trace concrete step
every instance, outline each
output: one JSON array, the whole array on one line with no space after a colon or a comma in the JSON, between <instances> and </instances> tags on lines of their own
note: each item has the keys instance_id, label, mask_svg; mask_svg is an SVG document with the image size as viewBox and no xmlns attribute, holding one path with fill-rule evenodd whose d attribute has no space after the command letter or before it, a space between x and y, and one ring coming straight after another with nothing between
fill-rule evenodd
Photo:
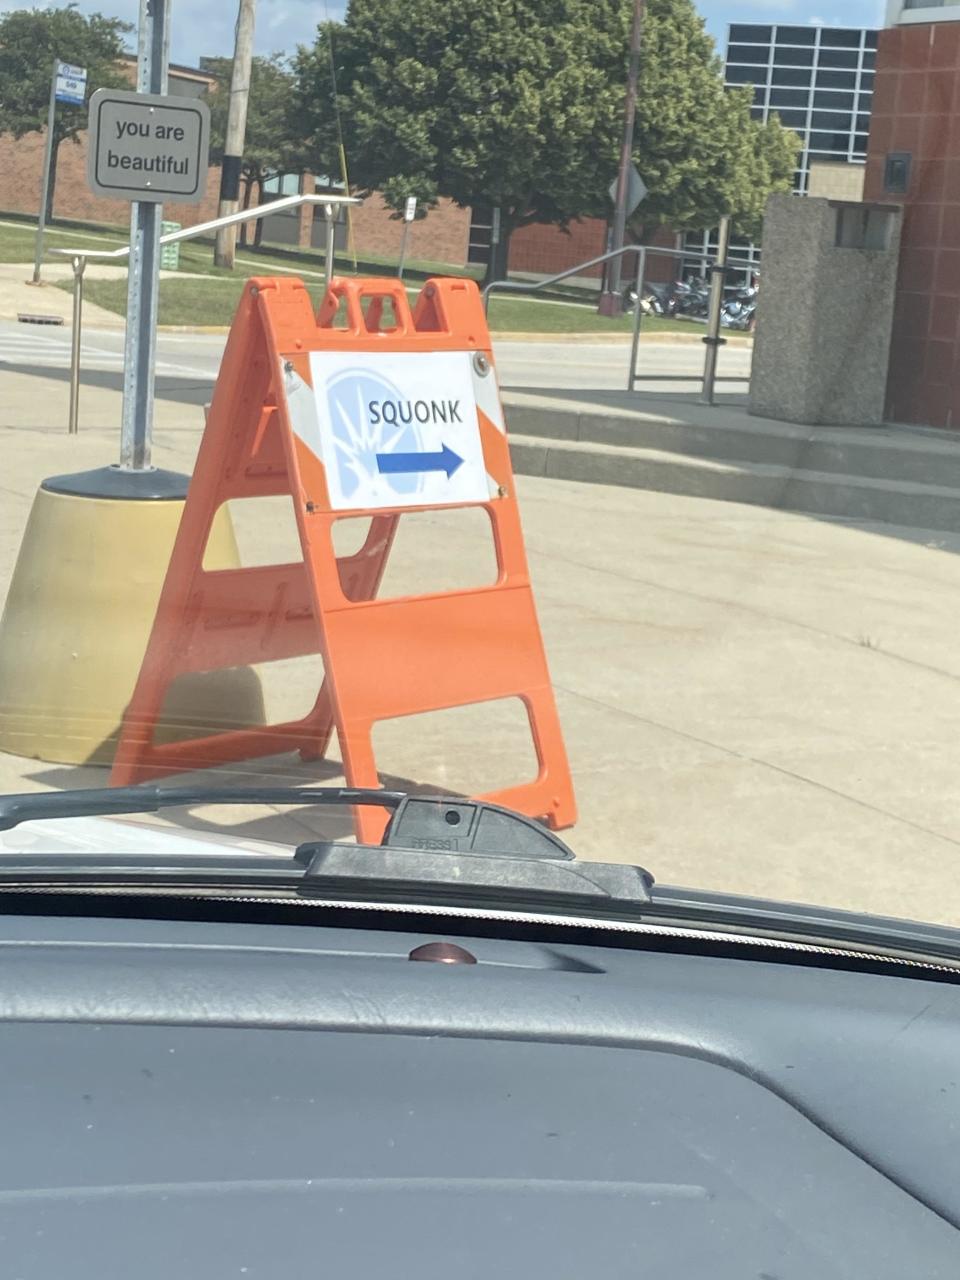
<instances>
[{"instance_id":1,"label":"concrete step","mask_svg":"<svg viewBox=\"0 0 960 1280\"><path fill-rule=\"evenodd\" d=\"M579 441L562 441L511 433L510 440L514 469L521 474L575 481L654 490L868 522L881 522L934 530L960 530L960 487L869 477L752 462L731 462L685 456L661 450Z\"/></svg>"},{"instance_id":2,"label":"concrete step","mask_svg":"<svg viewBox=\"0 0 960 1280\"><path fill-rule=\"evenodd\" d=\"M811 427L750 418L741 410L684 403L682 420L673 405L666 405L662 413L633 411L627 408L601 405L580 407L575 401L508 394L504 397L510 433L549 440L636 448L695 459L786 468L790 470L960 488L960 440L906 428L864 427L837 428Z\"/></svg>"}]
</instances>

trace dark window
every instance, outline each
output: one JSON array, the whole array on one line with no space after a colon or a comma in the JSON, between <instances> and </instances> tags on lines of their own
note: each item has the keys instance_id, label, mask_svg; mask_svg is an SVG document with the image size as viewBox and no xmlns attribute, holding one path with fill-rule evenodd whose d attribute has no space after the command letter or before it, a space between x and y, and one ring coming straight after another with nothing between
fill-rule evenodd
<instances>
[{"instance_id":1,"label":"dark window","mask_svg":"<svg viewBox=\"0 0 960 1280\"><path fill-rule=\"evenodd\" d=\"M821 47L850 47L859 49L861 42L861 34L860 30L823 27L820 31L820 39Z\"/></svg>"},{"instance_id":2,"label":"dark window","mask_svg":"<svg viewBox=\"0 0 960 1280\"><path fill-rule=\"evenodd\" d=\"M761 107L765 106L766 100L766 87L756 87L754 90L754 94L753 101L755 106Z\"/></svg>"},{"instance_id":3,"label":"dark window","mask_svg":"<svg viewBox=\"0 0 960 1280\"><path fill-rule=\"evenodd\" d=\"M869 134L856 134L854 137L853 150L853 154L860 156L866 156L868 150Z\"/></svg>"},{"instance_id":4,"label":"dark window","mask_svg":"<svg viewBox=\"0 0 960 1280\"><path fill-rule=\"evenodd\" d=\"M875 53L871 51L865 51L863 54L863 60L862 64L865 69L873 70L875 66Z\"/></svg>"},{"instance_id":5,"label":"dark window","mask_svg":"<svg viewBox=\"0 0 960 1280\"><path fill-rule=\"evenodd\" d=\"M823 67L848 68L857 68L859 60L859 53L853 50L837 49L821 49L819 56L819 65Z\"/></svg>"},{"instance_id":6,"label":"dark window","mask_svg":"<svg viewBox=\"0 0 960 1280\"><path fill-rule=\"evenodd\" d=\"M773 55L774 65L812 66L814 59L814 50L810 48L789 48L775 47Z\"/></svg>"},{"instance_id":7,"label":"dark window","mask_svg":"<svg viewBox=\"0 0 960 1280\"><path fill-rule=\"evenodd\" d=\"M872 91L874 87L874 72L862 72L860 81L861 89L867 91Z\"/></svg>"},{"instance_id":8,"label":"dark window","mask_svg":"<svg viewBox=\"0 0 960 1280\"><path fill-rule=\"evenodd\" d=\"M872 106L872 94L861 94L859 97L857 109L861 112L869 113Z\"/></svg>"},{"instance_id":9,"label":"dark window","mask_svg":"<svg viewBox=\"0 0 960 1280\"><path fill-rule=\"evenodd\" d=\"M806 105L809 97L808 92L788 89L770 89L770 103L771 107L785 106L790 107L800 107Z\"/></svg>"},{"instance_id":10,"label":"dark window","mask_svg":"<svg viewBox=\"0 0 960 1280\"><path fill-rule=\"evenodd\" d=\"M887 153L885 162L884 177L884 192L891 194L905 194L909 186L912 158L909 153Z\"/></svg>"},{"instance_id":11,"label":"dark window","mask_svg":"<svg viewBox=\"0 0 960 1280\"><path fill-rule=\"evenodd\" d=\"M807 119L807 114L805 110L780 109L775 112L784 126L796 130L802 130L806 127Z\"/></svg>"},{"instance_id":12,"label":"dark window","mask_svg":"<svg viewBox=\"0 0 960 1280\"><path fill-rule=\"evenodd\" d=\"M775 34L776 44L781 45L808 45L812 46L815 42L816 28L809 26L786 26L778 25Z\"/></svg>"},{"instance_id":13,"label":"dark window","mask_svg":"<svg viewBox=\"0 0 960 1280\"><path fill-rule=\"evenodd\" d=\"M878 32L875 30L869 30L864 32L864 44L865 48L875 50L877 46L877 42Z\"/></svg>"},{"instance_id":14,"label":"dark window","mask_svg":"<svg viewBox=\"0 0 960 1280\"><path fill-rule=\"evenodd\" d=\"M752 107L750 113L752 119L759 120L763 120L765 113L764 107L762 105Z\"/></svg>"},{"instance_id":15,"label":"dark window","mask_svg":"<svg viewBox=\"0 0 960 1280\"><path fill-rule=\"evenodd\" d=\"M811 151L828 152L834 154L847 154L850 144L849 134L841 133L811 132L809 140L809 147Z\"/></svg>"},{"instance_id":16,"label":"dark window","mask_svg":"<svg viewBox=\"0 0 960 1280\"><path fill-rule=\"evenodd\" d=\"M794 182L793 186L795 191L802 193L806 190L807 182L807 174L803 171L797 171L794 176Z\"/></svg>"},{"instance_id":17,"label":"dark window","mask_svg":"<svg viewBox=\"0 0 960 1280\"><path fill-rule=\"evenodd\" d=\"M741 63L750 64L767 64L769 60L769 49L761 47L737 45L729 47L727 59L729 64Z\"/></svg>"},{"instance_id":18,"label":"dark window","mask_svg":"<svg viewBox=\"0 0 960 1280\"><path fill-rule=\"evenodd\" d=\"M772 83L776 85L809 87L811 80L810 70L802 68L777 68L772 69Z\"/></svg>"},{"instance_id":19,"label":"dark window","mask_svg":"<svg viewBox=\"0 0 960 1280\"><path fill-rule=\"evenodd\" d=\"M770 43L772 36L772 28L767 26L748 24L734 24L730 26L729 37L730 42L757 43Z\"/></svg>"},{"instance_id":20,"label":"dark window","mask_svg":"<svg viewBox=\"0 0 960 1280\"><path fill-rule=\"evenodd\" d=\"M850 93L826 92L816 91L813 96L813 104L815 108L831 110L846 110L852 112L854 105L854 95Z\"/></svg>"},{"instance_id":21,"label":"dark window","mask_svg":"<svg viewBox=\"0 0 960 1280\"><path fill-rule=\"evenodd\" d=\"M855 127L859 132L868 133L870 126L870 118L869 114L861 114L856 117L856 122Z\"/></svg>"},{"instance_id":22,"label":"dark window","mask_svg":"<svg viewBox=\"0 0 960 1280\"><path fill-rule=\"evenodd\" d=\"M765 79L765 74L762 68L746 67L728 67L726 71L726 82L733 85L754 84Z\"/></svg>"},{"instance_id":23,"label":"dark window","mask_svg":"<svg viewBox=\"0 0 960 1280\"><path fill-rule=\"evenodd\" d=\"M815 111L812 116L812 128L823 130L845 130L848 134L851 130L852 118L848 113L838 112Z\"/></svg>"},{"instance_id":24,"label":"dark window","mask_svg":"<svg viewBox=\"0 0 960 1280\"><path fill-rule=\"evenodd\" d=\"M856 88L856 72L852 71L825 70L821 69L816 73L815 82L817 88L852 90Z\"/></svg>"}]
</instances>

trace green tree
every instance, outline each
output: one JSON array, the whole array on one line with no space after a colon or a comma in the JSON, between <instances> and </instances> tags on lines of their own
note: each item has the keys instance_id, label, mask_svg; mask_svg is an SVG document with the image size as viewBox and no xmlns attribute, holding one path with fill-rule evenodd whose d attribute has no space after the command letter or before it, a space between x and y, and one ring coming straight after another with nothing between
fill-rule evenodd
<instances>
[{"instance_id":1,"label":"green tree","mask_svg":"<svg viewBox=\"0 0 960 1280\"><path fill-rule=\"evenodd\" d=\"M681 231L714 227L722 215L731 214L737 231L755 232L770 191L790 189L800 140L774 120L766 124L751 119L753 88L724 89L721 61L691 0L648 0L644 24L633 159L650 192L631 220L630 231L637 240L646 240L664 223ZM618 66L612 63L608 74L615 75Z\"/></svg>"},{"instance_id":2,"label":"green tree","mask_svg":"<svg viewBox=\"0 0 960 1280\"><path fill-rule=\"evenodd\" d=\"M328 22L318 25L314 46L299 46L292 60L293 83L287 106L287 131L296 146L304 166L322 182L331 183L337 177L342 179L340 150L343 102L339 93L340 86L349 86L353 73L352 49L346 28L341 23Z\"/></svg>"},{"instance_id":3,"label":"green tree","mask_svg":"<svg viewBox=\"0 0 960 1280\"><path fill-rule=\"evenodd\" d=\"M299 167L297 152L288 129L288 106L294 83L294 78L284 58L279 54L268 57L260 56L252 59L249 97L241 172L243 188L242 208L249 208L255 190L258 203L262 202L265 182L272 177ZM204 69L216 77L216 86L208 98L211 116L211 161L219 163L223 155L233 62L232 58L208 58L203 61ZM255 222L254 243L260 245L263 221L259 219ZM247 224L241 224L240 245L247 243Z\"/></svg>"},{"instance_id":4,"label":"green tree","mask_svg":"<svg viewBox=\"0 0 960 1280\"><path fill-rule=\"evenodd\" d=\"M88 94L102 87L121 88L133 87L119 62L124 52L124 35L132 29L128 23L96 13L84 17L71 5L57 9L14 10L0 16L0 134L9 133L16 138L46 129L53 62L57 59L86 68ZM59 146L67 138L77 144L87 125L87 107L58 103L56 108L47 214L52 216Z\"/></svg>"},{"instance_id":5,"label":"green tree","mask_svg":"<svg viewBox=\"0 0 960 1280\"><path fill-rule=\"evenodd\" d=\"M615 149L611 125L622 99L622 76L611 82L606 69L625 48L622 24L595 21L598 8L620 14L620 0L378 0L351 0L336 57L351 175L367 190L379 190L396 211L410 194L427 208L446 195L462 206L493 205L501 209L502 238L499 269L505 263L510 233L527 222L544 221L562 224L595 205L614 173ZM317 71L330 48L317 46L310 64Z\"/></svg>"}]
</instances>

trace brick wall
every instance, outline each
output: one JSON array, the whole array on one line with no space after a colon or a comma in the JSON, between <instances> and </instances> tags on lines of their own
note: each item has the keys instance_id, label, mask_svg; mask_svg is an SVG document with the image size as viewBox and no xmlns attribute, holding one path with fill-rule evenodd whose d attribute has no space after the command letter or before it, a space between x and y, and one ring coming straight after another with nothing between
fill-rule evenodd
<instances>
[{"instance_id":1,"label":"brick wall","mask_svg":"<svg viewBox=\"0 0 960 1280\"><path fill-rule=\"evenodd\" d=\"M906 25L880 32L865 189L865 199L902 203L905 207L887 393L886 415L894 421L960 429L960 231L960 22ZM885 161L890 152L906 153L912 157L909 185L904 195L884 191Z\"/></svg>"},{"instance_id":2,"label":"brick wall","mask_svg":"<svg viewBox=\"0 0 960 1280\"><path fill-rule=\"evenodd\" d=\"M417 219L411 224L407 250L408 258L419 258L463 268L467 261L470 220L470 210L461 208L445 198L422 219ZM381 255L395 261L399 256L403 227L402 221L391 219L391 211L379 195L373 195L351 211L357 252Z\"/></svg>"},{"instance_id":3,"label":"brick wall","mask_svg":"<svg viewBox=\"0 0 960 1280\"><path fill-rule=\"evenodd\" d=\"M86 182L86 134L75 144L68 140L60 145L54 203L54 217L122 225L127 224L129 206L126 201L100 199L91 193ZM39 206L45 135L31 132L17 142L8 135L0 136L0 210L36 217ZM164 204L164 217L187 226L216 217L220 176L219 166L211 166L204 200L198 205Z\"/></svg>"},{"instance_id":4,"label":"brick wall","mask_svg":"<svg viewBox=\"0 0 960 1280\"><path fill-rule=\"evenodd\" d=\"M565 230L552 225L532 224L519 229L511 236L509 266L511 272L545 275L556 274L605 252L607 245L607 224L601 219L585 219L572 222ZM656 282L667 282L675 277L678 260L651 253L648 258L646 280ZM655 247L675 248L676 234L668 228L660 228L651 241ZM601 266L583 271L583 277L601 279ZM627 259L624 273L627 277L634 271L632 260Z\"/></svg>"},{"instance_id":5,"label":"brick wall","mask_svg":"<svg viewBox=\"0 0 960 1280\"><path fill-rule=\"evenodd\" d=\"M100 199L92 194L86 184L86 135L81 135L78 145L66 140L60 147L53 215L64 219L126 225L129 207L126 202ZM45 135L32 132L17 142L7 135L0 137L0 211L35 216L39 205ZM445 200L425 218L412 223L407 256L462 266L466 263L471 213ZM378 253L394 259L398 258L403 224L393 220L381 197L373 195L353 211L357 253ZM205 198L199 205L164 204L164 218L189 226L217 217L220 169L216 164L210 168ZM302 224L308 226L308 214Z\"/></svg>"}]
</instances>

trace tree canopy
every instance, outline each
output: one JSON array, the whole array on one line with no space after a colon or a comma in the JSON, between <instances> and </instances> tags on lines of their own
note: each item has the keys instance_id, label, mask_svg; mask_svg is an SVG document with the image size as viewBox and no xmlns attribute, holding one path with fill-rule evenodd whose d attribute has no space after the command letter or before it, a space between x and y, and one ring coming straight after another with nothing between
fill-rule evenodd
<instances>
[{"instance_id":1,"label":"tree canopy","mask_svg":"<svg viewBox=\"0 0 960 1280\"><path fill-rule=\"evenodd\" d=\"M244 187L242 207L249 207L254 189L259 203L262 198L264 183L271 177L300 167L300 157L288 127L288 108L294 85L294 77L284 56L277 54L271 56L257 56L252 59L245 134L240 176ZM233 58L208 58L203 60L203 68L216 77L216 86L207 98L211 117L211 139L210 158L213 163L220 163L223 157L233 64ZM256 222L255 242L259 243L262 230L262 219ZM241 243L245 241L246 223L241 229Z\"/></svg>"},{"instance_id":2,"label":"tree canopy","mask_svg":"<svg viewBox=\"0 0 960 1280\"><path fill-rule=\"evenodd\" d=\"M97 13L85 16L71 4L65 8L12 10L0 16L0 134L10 133L16 138L46 128L53 62L57 59L86 68L88 96L100 87L127 88L132 87L119 62L124 52L124 36L132 29L128 23ZM87 107L57 103L49 203L52 208L57 150L64 139L76 140L87 127Z\"/></svg>"},{"instance_id":3,"label":"tree canopy","mask_svg":"<svg viewBox=\"0 0 960 1280\"><path fill-rule=\"evenodd\" d=\"M721 60L691 0L648 0L645 15L633 158L650 192L631 220L631 230L642 239L663 223L682 230L714 227L722 215L731 215L737 231L754 231L770 191L790 188L801 141L775 120L765 123L751 118L752 88L724 88Z\"/></svg>"},{"instance_id":4,"label":"tree canopy","mask_svg":"<svg viewBox=\"0 0 960 1280\"><path fill-rule=\"evenodd\" d=\"M331 43L352 176L367 190L380 190L395 210L412 194L425 206L446 195L462 206L499 206L505 241L512 230L529 222L565 224L579 216L610 216L609 187L616 172L621 133L631 0L403 0L351 0L343 26L321 27L314 49L301 49L295 61L298 127L316 159L330 165L333 134ZM770 190L789 188L799 141L775 120L766 125L751 118L751 90L724 89L721 63L691 0L647 0L633 158L651 193L634 217L631 232L644 238L664 222L679 229L707 228L728 212L741 230L752 230Z\"/></svg>"}]
</instances>

